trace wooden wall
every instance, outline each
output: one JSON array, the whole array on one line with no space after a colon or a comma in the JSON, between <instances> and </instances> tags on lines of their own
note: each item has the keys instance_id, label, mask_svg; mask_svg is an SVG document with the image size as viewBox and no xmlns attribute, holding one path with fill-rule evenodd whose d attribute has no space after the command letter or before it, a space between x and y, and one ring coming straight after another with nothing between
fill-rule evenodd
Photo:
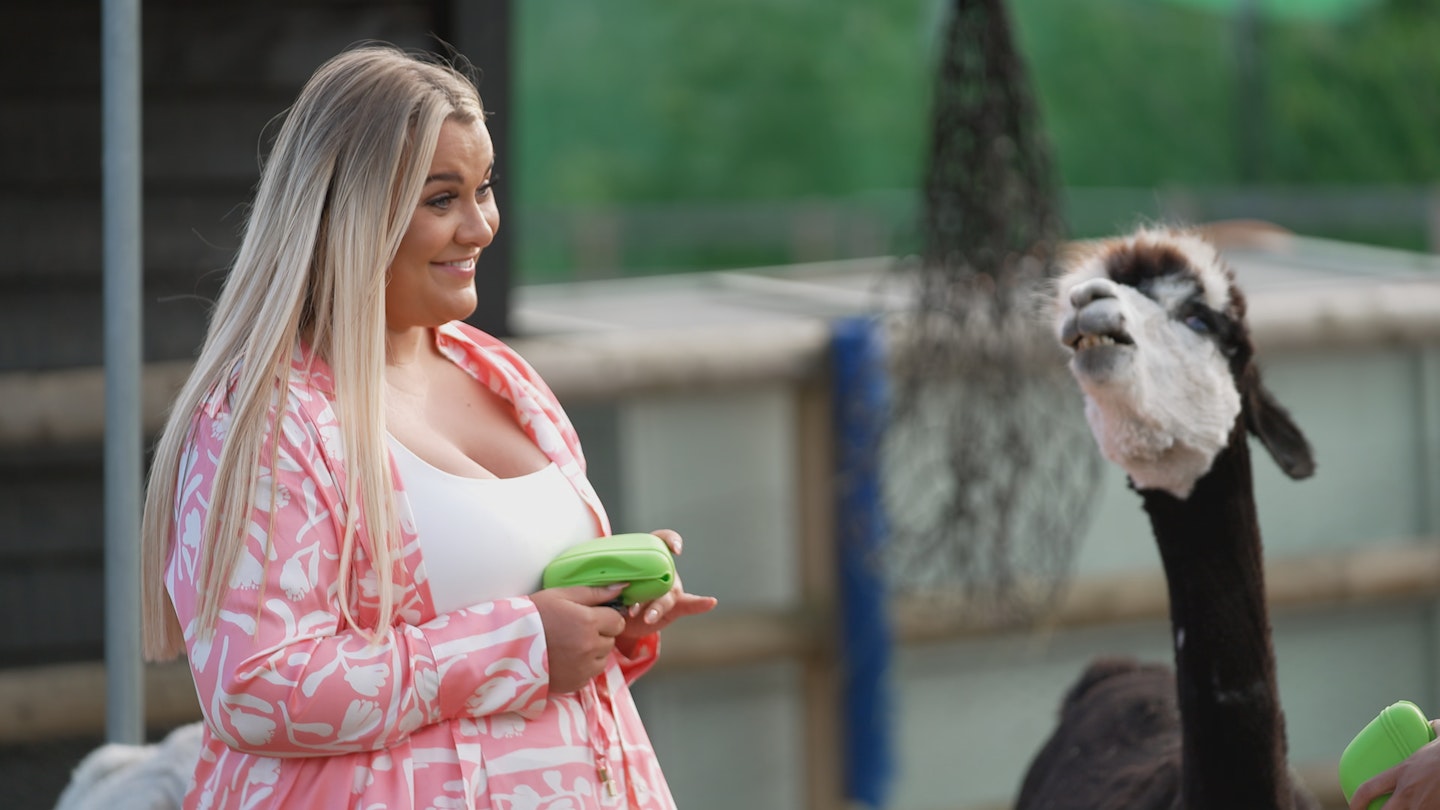
<instances>
[{"instance_id":1,"label":"wooden wall","mask_svg":"<svg viewBox=\"0 0 1440 810\"><path fill-rule=\"evenodd\" d=\"M488 56L507 40L508 13L482 20L462 2L439 0L144 0L142 6L144 197L144 355L147 362L189 359L199 344L208 310L235 248L272 119L286 108L305 79L325 58L360 40L376 39L407 47L434 49L439 35L483 67L498 68L466 50L466 43L489 43ZM0 245L0 374L102 365L100 0L5 0L5 25L0 27ZM0 667L98 657L102 654L102 447L59 445L38 438L0 451ZM509 281L508 252L488 254L481 296L493 309L476 314L479 326L504 333ZM498 80L482 85L488 108L508 98ZM492 123L498 149L506 135Z\"/></svg>"}]
</instances>

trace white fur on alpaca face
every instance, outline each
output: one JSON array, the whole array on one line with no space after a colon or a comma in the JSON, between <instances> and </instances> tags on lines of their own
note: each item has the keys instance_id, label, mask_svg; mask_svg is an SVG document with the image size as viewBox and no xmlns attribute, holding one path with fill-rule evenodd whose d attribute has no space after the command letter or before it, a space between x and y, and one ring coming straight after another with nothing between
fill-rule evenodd
<instances>
[{"instance_id":1,"label":"white fur on alpaca face","mask_svg":"<svg viewBox=\"0 0 1440 810\"><path fill-rule=\"evenodd\" d=\"M1085 396L1087 420L1104 456L1124 469L1138 489L1161 489L1181 498L1188 497L1196 481L1208 471L1216 455L1226 444L1242 404L1227 362L1214 340L1184 322L1180 306L1198 294L1207 306L1222 311L1229 299L1229 278L1215 269L1213 249L1201 242L1204 252L1198 257L1190 244L1173 243L1188 260L1210 259L1187 268L1190 272L1151 280L1144 292L1109 279L1103 254L1075 268L1060 281L1058 331L1061 341L1075 352L1069 365Z\"/></svg>"}]
</instances>

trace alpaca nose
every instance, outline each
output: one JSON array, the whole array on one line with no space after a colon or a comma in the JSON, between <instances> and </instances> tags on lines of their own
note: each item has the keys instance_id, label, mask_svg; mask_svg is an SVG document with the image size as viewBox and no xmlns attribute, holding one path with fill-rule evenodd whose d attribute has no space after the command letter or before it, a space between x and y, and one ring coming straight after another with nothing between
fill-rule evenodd
<instances>
[{"instance_id":1,"label":"alpaca nose","mask_svg":"<svg viewBox=\"0 0 1440 810\"><path fill-rule=\"evenodd\" d=\"M1107 278L1094 278L1079 284L1071 290L1069 295L1072 306L1078 311L1096 300L1118 298L1119 294L1118 287L1115 282Z\"/></svg>"}]
</instances>

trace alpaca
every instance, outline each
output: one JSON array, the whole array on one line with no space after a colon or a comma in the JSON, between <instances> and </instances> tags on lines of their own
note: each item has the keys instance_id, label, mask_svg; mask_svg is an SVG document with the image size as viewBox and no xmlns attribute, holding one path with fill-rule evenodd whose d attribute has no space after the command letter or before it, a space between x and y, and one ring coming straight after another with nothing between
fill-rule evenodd
<instances>
[{"instance_id":1,"label":"alpaca","mask_svg":"<svg viewBox=\"0 0 1440 810\"><path fill-rule=\"evenodd\" d=\"M202 723L196 722L175 728L160 742L148 745L106 744L87 754L73 772L69 783L58 799L54 810L179 810L199 758L202 741Z\"/></svg>"},{"instance_id":2,"label":"alpaca","mask_svg":"<svg viewBox=\"0 0 1440 810\"><path fill-rule=\"evenodd\" d=\"M1124 469L1150 520L1169 588L1175 668L1113 657L1095 660L1063 699L1058 728L1033 760L1021 786L1016 810L1178 808L1224 810L1319 807L1289 771L1263 580L1261 543L1254 500L1247 432L1256 436L1289 478L1312 475L1315 466L1305 437L1262 383L1245 321L1246 302L1216 248L1193 231L1155 228L1103 243L1073 258L1058 282L1058 338L1071 351L1070 368L1084 395L1086 418L1105 458Z\"/></svg>"}]
</instances>

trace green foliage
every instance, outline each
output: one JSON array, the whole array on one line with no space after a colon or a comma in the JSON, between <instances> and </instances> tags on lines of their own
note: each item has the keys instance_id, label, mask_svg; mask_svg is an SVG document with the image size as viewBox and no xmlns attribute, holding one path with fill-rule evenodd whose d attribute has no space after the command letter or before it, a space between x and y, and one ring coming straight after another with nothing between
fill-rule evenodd
<instances>
[{"instance_id":1,"label":"green foliage","mask_svg":"<svg viewBox=\"0 0 1440 810\"><path fill-rule=\"evenodd\" d=\"M912 185L918 174L918 141L928 89L927 44L931 29L920 2L730 0L723 4L682 4L637 0L607 0L603 3L551 0L519 5L519 97L524 105L518 123L524 185L518 193L531 204L613 203L681 199L783 199Z\"/></svg>"},{"instance_id":2,"label":"green foliage","mask_svg":"<svg viewBox=\"0 0 1440 810\"><path fill-rule=\"evenodd\" d=\"M1379 4L1347 20L1316 22L1263 18L1257 35L1261 51L1255 76L1247 83L1236 64L1242 31L1234 17L1148 0L1071 3L1061 0L1016 0L1014 7L1065 183L1080 186L1226 185L1248 181L1283 185L1426 183L1440 178L1440 19L1415 5ZM1238 157L1244 131L1236 117L1248 92L1260 102L1258 175L1244 178Z\"/></svg>"},{"instance_id":3,"label":"green foliage","mask_svg":"<svg viewBox=\"0 0 1440 810\"><path fill-rule=\"evenodd\" d=\"M1021 0L1012 4L1022 48L1029 58L1033 81L1064 184L1080 186L1152 186L1212 183L1236 176L1232 92L1235 82L1226 17L1150 0L1112 0L1078 3L1055 0Z\"/></svg>"},{"instance_id":4,"label":"green foliage","mask_svg":"<svg viewBox=\"0 0 1440 810\"><path fill-rule=\"evenodd\" d=\"M517 5L518 109L496 111L516 118L516 154L500 157L521 208L534 212L727 202L824 200L918 187L927 148L934 41L949 4L944 0L729 0L725 3L668 3L655 0L538 0ZM1143 188L1229 186L1249 182L1287 186L1317 184L1426 185L1440 180L1440 23L1430 0L1375 0L1334 6L1356 9L1350 15L1310 22L1290 16L1266 16L1257 30L1261 56L1248 82L1238 66L1245 36L1234 16L1199 3L1146 0L1012 0L1011 9L1063 185ZM785 237L716 239L711 225L704 240L669 228L664 239L624 226L601 274L721 266L750 257L786 259ZM560 278L587 264L586 248L538 215L519 232L521 261L528 278ZM1247 179L1241 158L1247 143L1257 159ZM1388 241L1420 242L1404 231Z\"/></svg>"},{"instance_id":5,"label":"green foliage","mask_svg":"<svg viewBox=\"0 0 1440 810\"><path fill-rule=\"evenodd\" d=\"M1401 3L1383 13L1372 13L1338 26L1298 25L1273 31L1269 80L1273 107L1267 147L1270 163L1267 179L1297 183L1425 184L1440 180L1440 28L1440 19L1422 3Z\"/></svg>"}]
</instances>

